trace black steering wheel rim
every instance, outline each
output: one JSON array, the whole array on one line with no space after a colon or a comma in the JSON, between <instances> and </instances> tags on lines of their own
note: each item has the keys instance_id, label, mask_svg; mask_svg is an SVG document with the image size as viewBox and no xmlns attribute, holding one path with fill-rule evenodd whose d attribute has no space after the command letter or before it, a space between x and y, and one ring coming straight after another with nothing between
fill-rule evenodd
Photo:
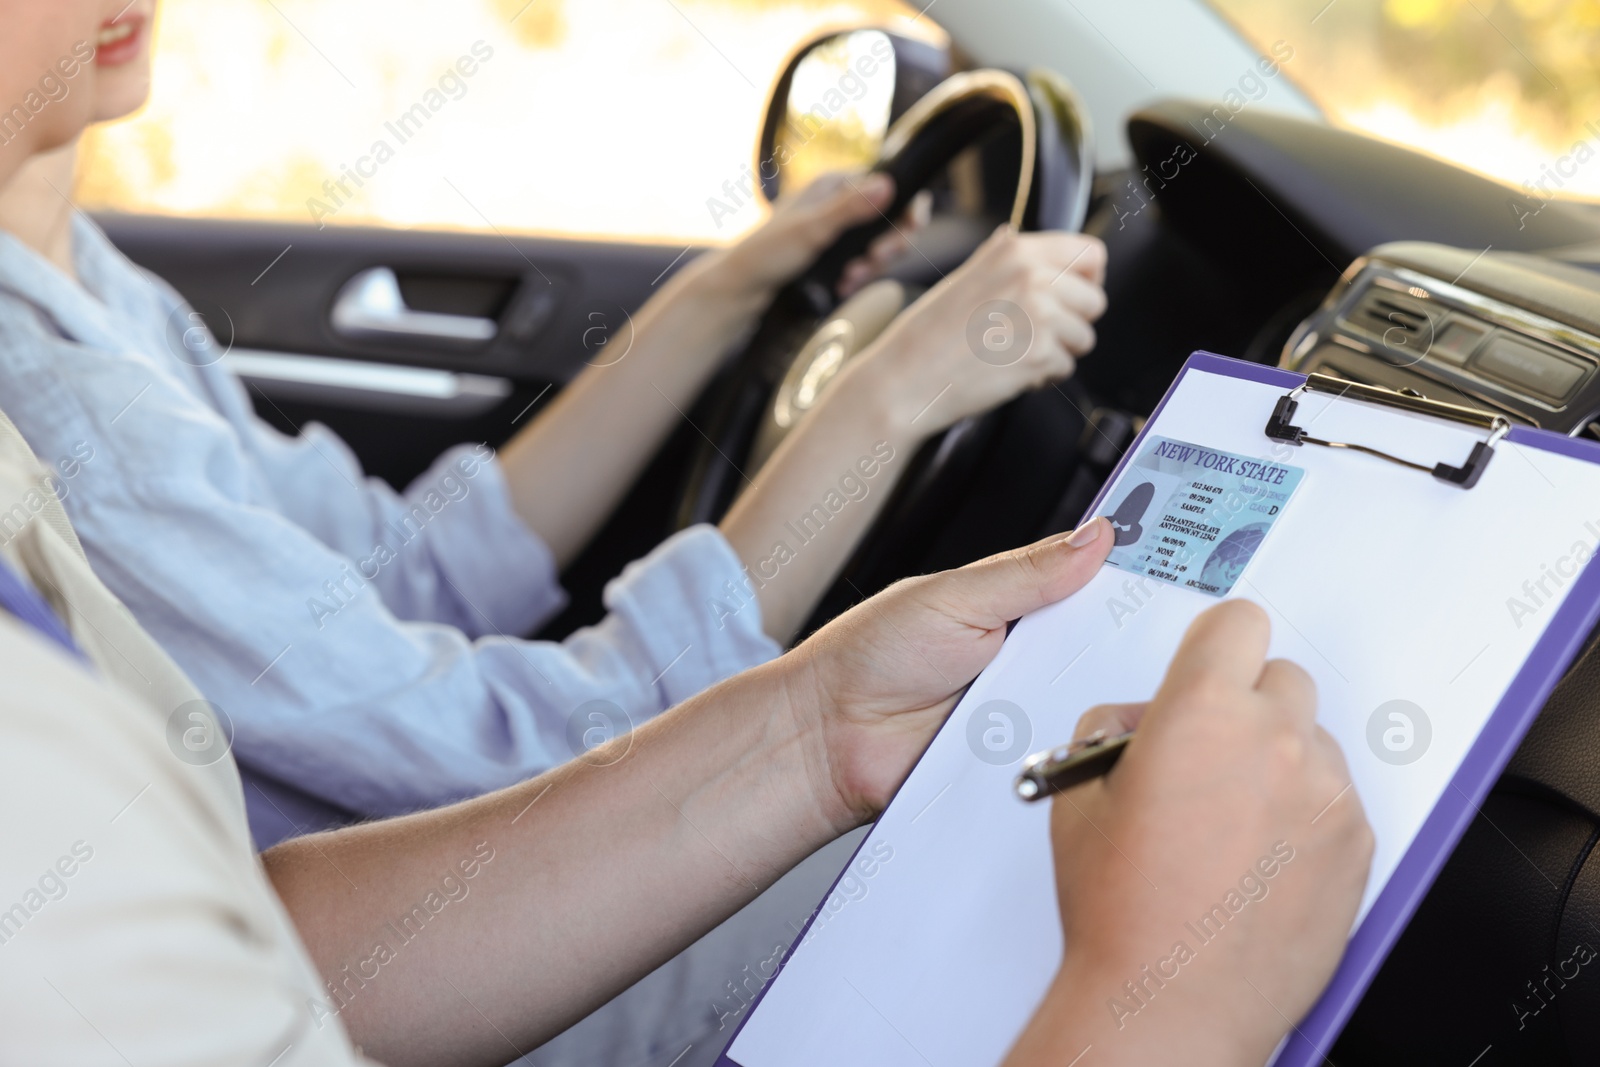
<instances>
[{"instance_id":1,"label":"black steering wheel rim","mask_svg":"<svg viewBox=\"0 0 1600 1067\"><path fill-rule=\"evenodd\" d=\"M692 460L679 503L677 527L718 521L747 480L744 466L772 395L804 342L836 307L835 287L846 263L863 253L905 208L960 152L1003 133L1017 132L1020 145L1016 189L1009 199L1008 222L1020 229L1079 230L1086 214L1091 169L1085 113L1064 81L1041 71L1022 76L1007 71L983 70L956 74L913 105L889 132L877 170L889 174L896 184L893 201L880 217L849 229L802 274L779 291L747 345L713 385L704 440ZM925 444L903 470L893 498L861 547L888 536L898 517L927 510L921 501L937 492L943 473L971 467L974 450L993 434L1010 405L950 427Z\"/></svg>"}]
</instances>

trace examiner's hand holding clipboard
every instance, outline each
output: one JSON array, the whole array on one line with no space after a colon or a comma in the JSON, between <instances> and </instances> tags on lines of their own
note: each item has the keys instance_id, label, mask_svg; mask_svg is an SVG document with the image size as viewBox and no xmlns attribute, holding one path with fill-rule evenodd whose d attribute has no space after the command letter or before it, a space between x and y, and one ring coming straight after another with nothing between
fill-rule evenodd
<instances>
[{"instance_id":1,"label":"examiner's hand holding clipboard","mask_svg":"<svg viewBox=\"0 0 1600 1067\"><path fill-rule=\"evenodd\" d=\"M1315 721L1316 695L1309 675L1289 661L1266 659L1271 626L1264 610L1237 599L1209 609L1192 623L1155 696L1148 704L1099 705L1082 716L1076 734L1139 732L1114 770L1056 796L1050 822L1066 952L1058 976L1006 1062L1009 1067L1070 1063L1091 1046L1100 1065L1170 1062L1175 1055L1191 1066L1263 1063L1287 1027L1308 1010L1339 962L1365 884L1374 841L1337 742Z\"/></svg>"},{"instance_id":2,"label":"examiner's hand holding clipboard","mask_svg":"<svg viewBox=\"0 0 1600 1067\"><path fill-rule=\"evenodd\" d=\"M1600 488L1600 445L1509 423L1503 416L1375 387L1195 353L1130 447L1088 514L1107 518L1117 535L1104 565L1077 593L1019 619L874 825L862 847L893 846L895 861L876 876L868 895L811 927L750 1010L724 1057L738 1067L914 1067L997 1063L1040 1047L1079 1067L1112 1062L1222 1062L1307 1067L1322 1063L1388 953L1574 654L1600 619L1600 556L1587 529ZM1506 600L1550 560L1577 554L1585 566L1535 608ZM1088 709L1110 706L1080 727L1089 766L1049 768L1081 754L1071 745L1024 766L1028 754L1067 738ZM1187 1035L1160 1055L1146 1042ZM1149 703L1134 737L1121 741L1141 705ZM1065 789L1053 806L1025 801ZM1091 907L1118 919L1087 922ZM1266 660L1292 660L1308 677Z\"/></svg>"}]
</instances>

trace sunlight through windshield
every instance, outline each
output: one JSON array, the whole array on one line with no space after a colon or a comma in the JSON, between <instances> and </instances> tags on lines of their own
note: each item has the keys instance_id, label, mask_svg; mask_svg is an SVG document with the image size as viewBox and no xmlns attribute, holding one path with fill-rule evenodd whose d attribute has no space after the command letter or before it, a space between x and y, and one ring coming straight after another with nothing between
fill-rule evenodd
<instances>
[{"instance_id":1,"label":"sunlight through windshield","mask_svg":"<svg viewBox=\"0 0 1600 1067\"><path fill-rule=\"evenodd\" d=\"M1380 0L1212 0L1260 48L1277 39L1292 40L1297 54L1292 77L1325 109L1333 122L1443 157L1521 188L1526 196L1600 198L1600 2L1588 0Z\"/></svg>"},{"instance_id":2,"label":"sunlight through windshield","mask_svg":"<svg viewBox=\"0 0 1600 1067\"><path fill-rule=\"evenodd\" d=\"M152 101L138 116L88 133L78 193L86 206L138 212L339 224L416 225L647 240L723 242L734 238L765 217L765 204L752 196L730 217L715 216L705 205L751 166L768 91L792 49L824 31L867 23L940 40L943 31L896 0L685 0L645 3L627 0L339 0L162 0L156 37Z\"/></svg>"}]
</instances>

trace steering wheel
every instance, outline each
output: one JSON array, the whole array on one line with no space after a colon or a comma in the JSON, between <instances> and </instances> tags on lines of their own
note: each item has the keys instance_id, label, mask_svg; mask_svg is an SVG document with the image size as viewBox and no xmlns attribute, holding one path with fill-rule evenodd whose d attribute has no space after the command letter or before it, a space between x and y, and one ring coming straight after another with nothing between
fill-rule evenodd
<instances>
[{"instance_id":1,"label":"steering wheel","mask_svg":"<svg viewBox=\"0 0 1600 1067\"><path fill-rule=\"evenodd\" d=\"M801 275L778 292L744 350L732 360L710 392L706 432L691 461L678 509L678 528L721 519L746 477L758 470L846 362L873 341L923 290L888 277L870 284L841 304L834 294L842 270L892 224L917 193L934 182L961 153L974 148L985 188L1018 229L1078 231L1085 220L1092 177L1091 137L1086 113L1066 80L1048 72L1015 73L990 69L955 74L919 100L889 129L876 168L894 178L895 198L879 219L850 228ZM972 467L982 443L997 434L1015 401L987 414L963 420L924 444L908 465L891 499L844 573L848 577L862 558L893 559L931 500L949 499L951 480Z\"/></svg>"}]
</instances>

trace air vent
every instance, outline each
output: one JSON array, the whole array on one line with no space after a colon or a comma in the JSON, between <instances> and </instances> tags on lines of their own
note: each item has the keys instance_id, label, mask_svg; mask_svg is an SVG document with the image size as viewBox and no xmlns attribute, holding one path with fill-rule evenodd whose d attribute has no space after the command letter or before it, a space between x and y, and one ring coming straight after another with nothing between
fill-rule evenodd
<instances>
[{"instance_id":1,"label":"air vent","mask_svg":"<svg viewBox=\"0 0 1600 1067\"><path fill-rule=\"evenodd\" d=\"M1418 345L1425 348L1431 340L1434 327L1443 310L1429 305L1426 301L1383 288L1373 287L1364 293L1347 318L1351 324L1378 337L1395 348Z\"/></svg>"}]
</instances>

